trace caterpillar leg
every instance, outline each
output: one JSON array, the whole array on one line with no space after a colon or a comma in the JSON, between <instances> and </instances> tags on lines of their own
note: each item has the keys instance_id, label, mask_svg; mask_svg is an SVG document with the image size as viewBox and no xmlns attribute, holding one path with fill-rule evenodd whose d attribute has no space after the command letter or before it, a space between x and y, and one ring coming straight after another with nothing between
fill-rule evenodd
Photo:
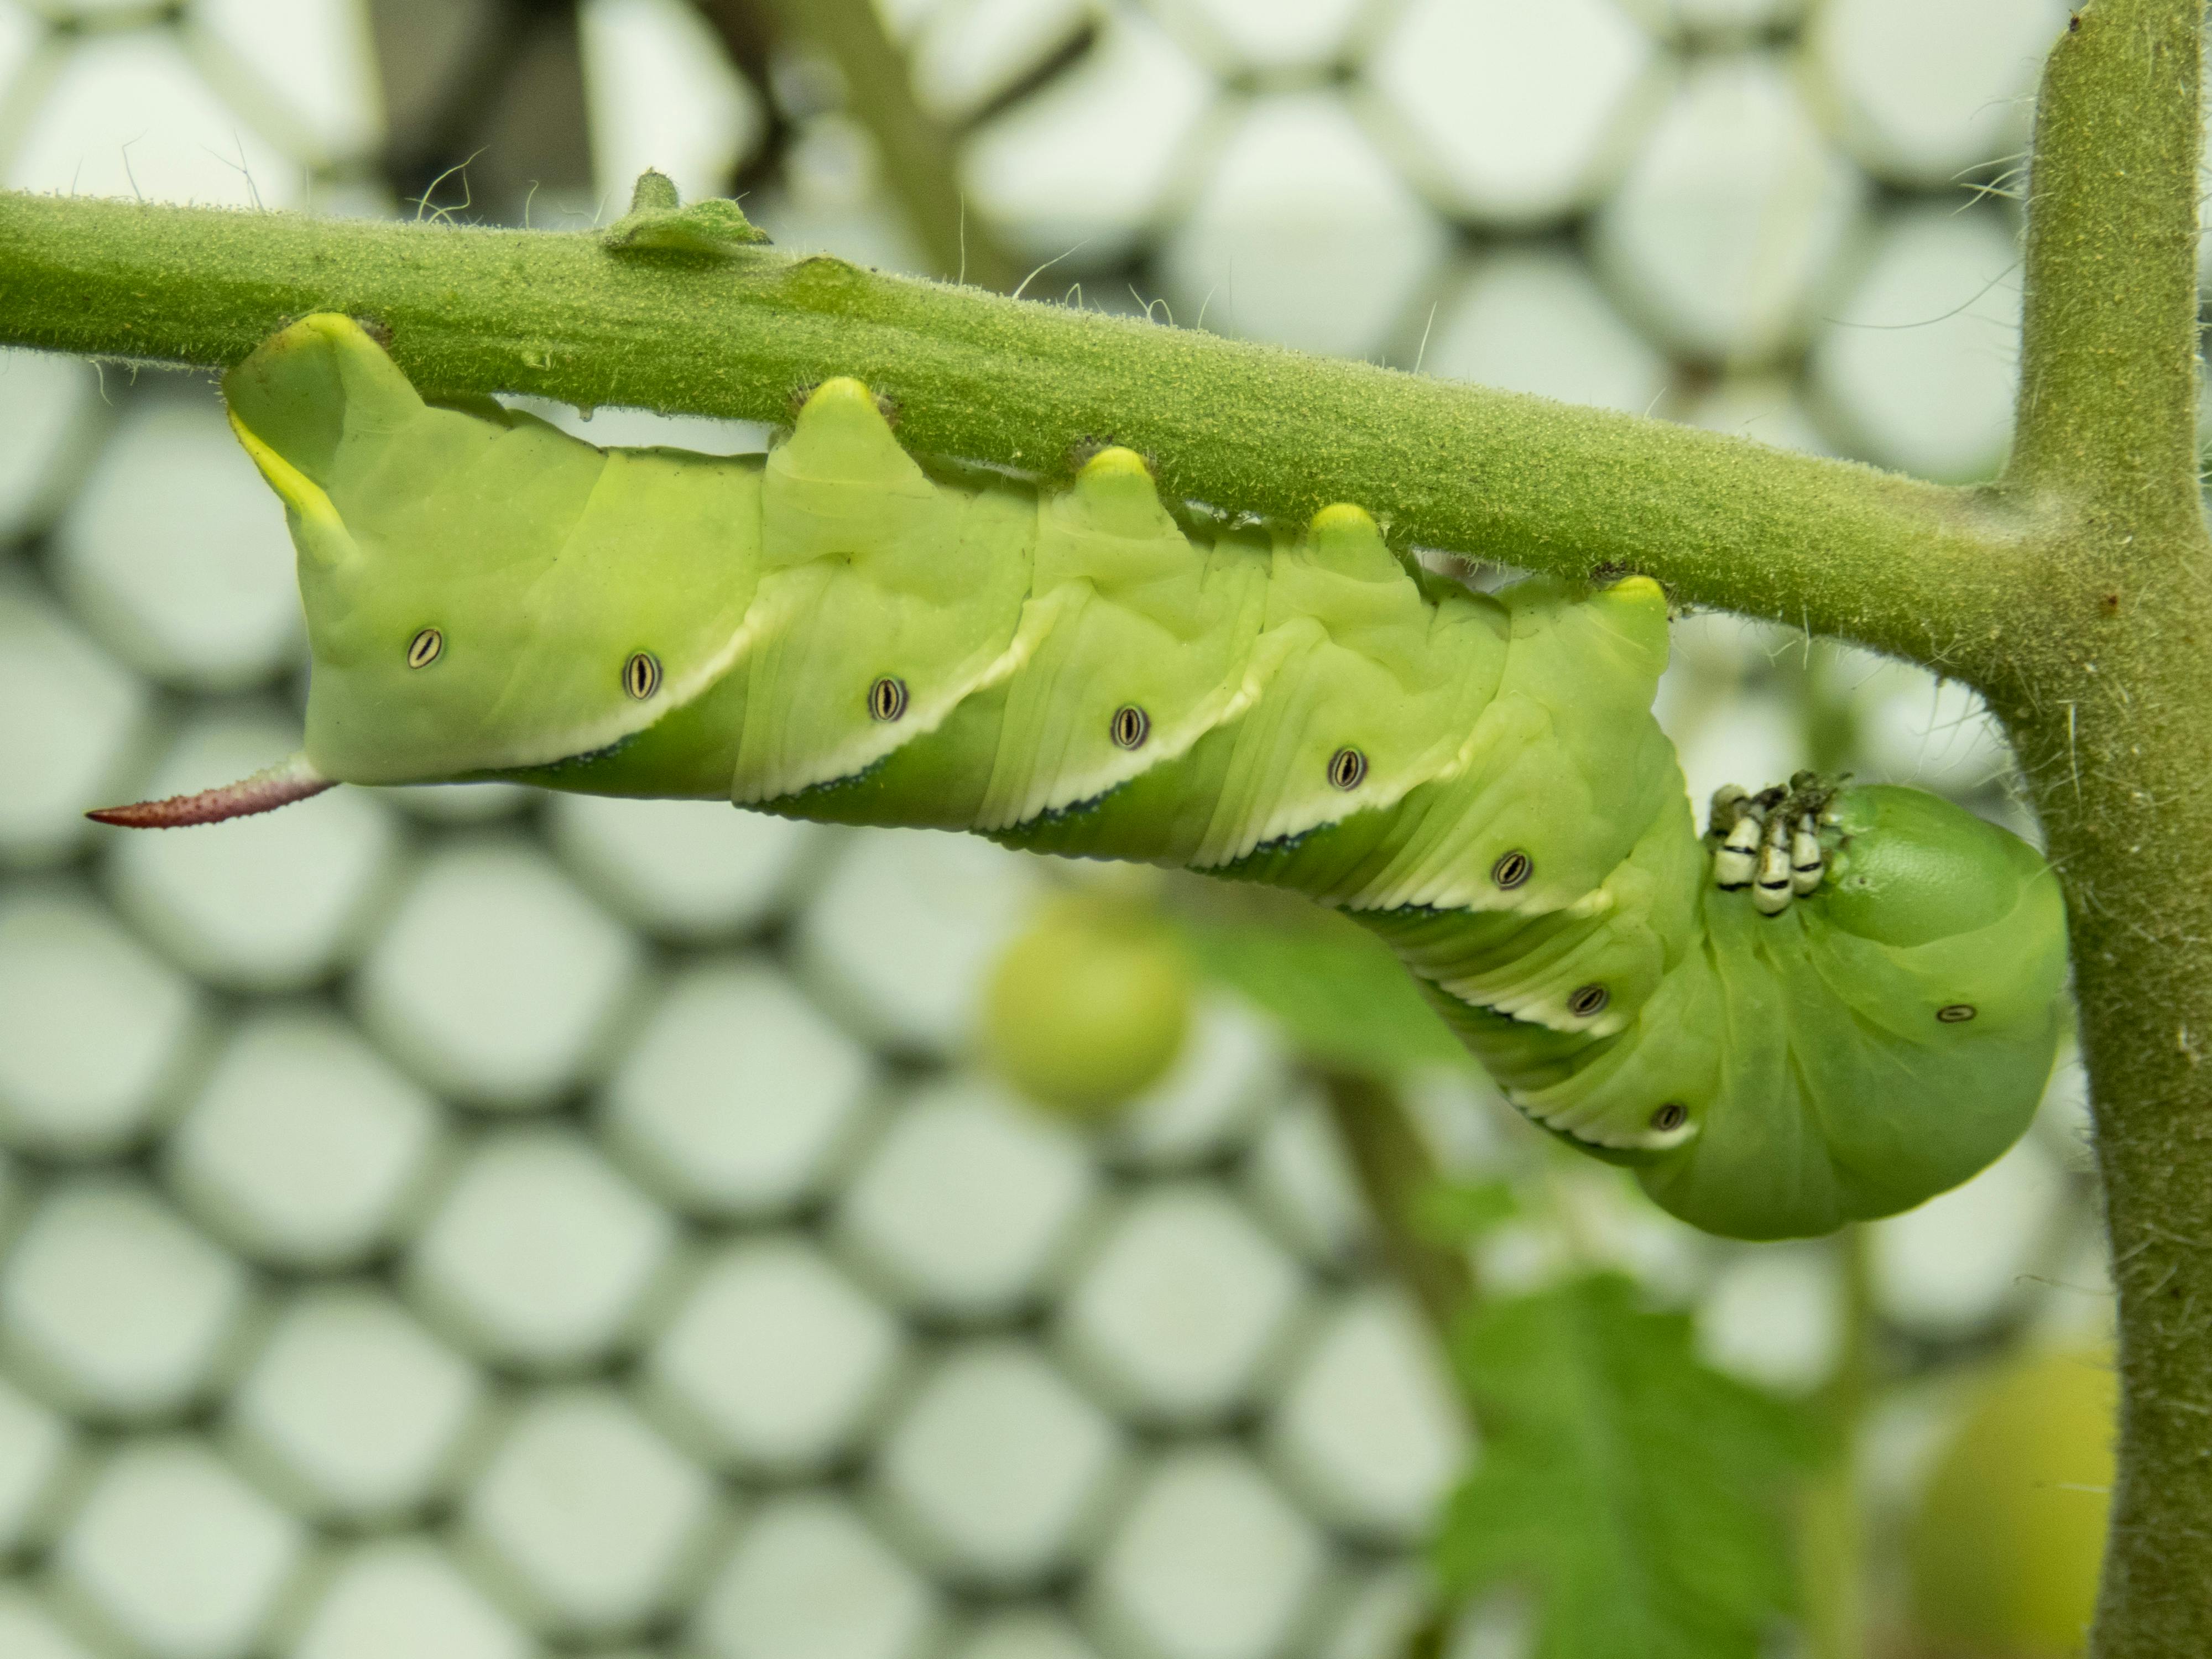
<instances>
[{"instance_id":1,"label":"caterpillar leg","mask_svg":"<svg viewBox=\"0 0 2212 1659\"><path fill-rule=\"evenodd\" d=\"M1755 794L1734 783L1716 790L1710 805L1707 840L1714 845L1711 865L1713 885L1723 892L1750 891L1757 912L1771 918L1785 913L1794 899L1808 896L1820 889L1830 866L1836 817L1832 803L1839 785L1802 771L1786 786L1774 786Z\"/></svg>"}]
</instances>

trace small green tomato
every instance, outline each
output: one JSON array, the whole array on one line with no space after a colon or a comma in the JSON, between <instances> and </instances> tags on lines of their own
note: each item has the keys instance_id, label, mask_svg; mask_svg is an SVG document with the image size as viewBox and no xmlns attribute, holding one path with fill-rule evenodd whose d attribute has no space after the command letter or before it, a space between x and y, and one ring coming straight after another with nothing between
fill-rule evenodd
<instances>
[{"instance_id":1,"label":"small green tomato","mask_svg":"<svg viewBox=\"0 0 2212 1659\"><path fill-rule=\"evenodd\" d=\"M2061 1352L2014 1359L1987 1381L1932 1468L1908 1541L1914 1618L1923 1633L1956 1651L1996 1659L2062 1659L2085 1652L2087 1626L2094 1612L2113 1467L2112 1441L2117 1395L2110 1352Z\"/></svg>"},{"instance_id":2,"label":"small green tomato","mask_svg":"<svg viewBox=\"0 0 2212 1659\"><path fill-rule=\"evenodd\" d=\"M1045 1107L1080 1117L1104 1116L1158 1080L1174 1061L1185 1040L1191 1017L1194 975L1181 943L1157 912L1110 898L1087 896L1060 900L1008 946L992 973L984 1004L981 1043L988 1063L1018 1091Z\"/></svg>"}]
</instances>

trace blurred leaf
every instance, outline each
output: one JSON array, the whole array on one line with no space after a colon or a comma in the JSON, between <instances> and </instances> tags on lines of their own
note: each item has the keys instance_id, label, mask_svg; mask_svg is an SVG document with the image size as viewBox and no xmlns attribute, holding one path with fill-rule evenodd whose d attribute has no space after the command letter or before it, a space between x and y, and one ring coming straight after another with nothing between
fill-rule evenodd
<instances>
[{"instance_id":1,"label":"blurred leaf","mask_svg":"<svg viewBox=\"0 0 2212 1659\"><path fill-rule=\"evenodd\" d=\"M1465 1595L1510 1583L1533 1595L1539 1612L1539 1659L1751 1659L1789 1606L1794 1583L1789 1513L1800 1471L1814 1455L1812 1429L1798 1411L1706 1368L1695 1358L1688 1316L1645 1311L1632 1280L1600 1273L1538 1294L1483 1304L1455 1333L1453 1354L1483 1436L1479 1465L1452 1498L1435 1552L1447 1588Z\"/></svg>"},{"instance_id":2,"label":"blurred leaf","mask_svg":"<svg viewBox=\"0 0 2212 1659\"><path fill-rule=\"evenodd\" d=\"M1419 1066L1474 1064L1467 1051L1426 1003L1411 975L1382 941L1341 917L1315 908L1306 912L1256 917L1212 915L1185 915L1182 924L1201 972L1235 988L1278 1019L1309 1060L1364 1075L1387 1077Z\"/></svg>"},{"instance_id":3,"label":"blurred leaf","mask_svg":"<svg viewBox=\"0 0 2212 1659\"><path fill-rule=\"evenodd\" d=\"M1409 1218L1417 1233L1431 1243L1455 1243L1472 1238L1517 1215L1522 1204L1511 1182L1502 1178L1473 1182L1435 1182L1421 1191L1412 1206Z\"/></svg>"}]
</instances>

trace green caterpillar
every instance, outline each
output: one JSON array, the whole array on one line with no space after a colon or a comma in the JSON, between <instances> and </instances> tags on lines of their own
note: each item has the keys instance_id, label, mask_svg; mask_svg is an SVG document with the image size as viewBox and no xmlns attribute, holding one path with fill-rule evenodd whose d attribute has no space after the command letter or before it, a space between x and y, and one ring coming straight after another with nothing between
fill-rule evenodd
<instances>
[{"instance_id":1,"label":"green caterpillar","mask_svg":"<svg viewBox=\"0 0 2212 1659\"><path fill-rule=\"evenodd\" d=\"M1169 863L1297 889L1378 932L1522 1112L1577 1146L1633 1169L1661 1205L1710 1231L1754 1238L1813 1234L1913 1206L1984 1168L2026 1127L2054 1059L2064 964L2063 911L2051 872L2024 842L1928 794L1886 787L1723 791L1701 840L1672 750L1649 711L1668 647L1668 604L1648 578L1592 587L1536 578L1486 596L1402 562L1359 507L1325 507L1304 532L1171 516L1139 456L1103 449L1060 492L908 456L866 388L841 378L811 391L788 438L763 458L598 449L489 402L428 405L361 327L319 314L268 341L225 380L234 428L287 506L314 662L303 756L246 784L106 815L137 825L203 822L273 806L330 786L497 778L615 795L702 797L830 822L969 829L1035 851Z\"/></svg>"}]
</instances>

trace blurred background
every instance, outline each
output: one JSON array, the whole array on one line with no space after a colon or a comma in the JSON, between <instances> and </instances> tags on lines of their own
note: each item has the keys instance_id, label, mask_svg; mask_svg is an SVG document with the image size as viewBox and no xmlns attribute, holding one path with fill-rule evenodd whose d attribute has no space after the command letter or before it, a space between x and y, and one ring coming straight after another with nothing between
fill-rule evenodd
<instances>
[{"instance_id":1,"label":"blurred background","mask_svg":"<svg viewBox=\"0 0 2212 1659\"><path fill-rule=\"evenodd\" d=\"M0 356L0 1642L9 1659L690 1654L772 1659L1378 1659L1409 1650L1503 1659L1528 1638L1509 1597L1435 1624L1422 1542L1480 1435L1416 1307L1388 1273L1359 1189L1293 1038L1255 1006L1209 990L1175 1068L1111 1124L1070 1123L1019 1102L972 1064L978 990L1005 945L1080 872L949 836L836 832L697 805L555 799L506 787L336 793L268 818L167 837L97 830L84 807L228 781L295 747L305 658L282 515L230 438L209 380L17 353ZM0 179L23 189L569 228L613 219L647 164L696 195L733 192L781 246L1690 422L1954 481L1989 476L2006 441L2019 289L2015 178L2037 62L2066 9L2042 0L0 0ZM1747 1247L1691 1233L1603 1167L1557 1160L1463 1067L1404 1080L1423 1132L1459 1174L1545 1184L1554 1201L1482 1235L1483 1283L1511 1287L1607 1261L1693 1319L1707 1360L1769 1391L1811 1399L1848 1359L1871 1382L1857 1460L1882 1651L1923 1652L1895 1539L1961 1413L2021 1356L2095 1349L2107 1319L2077 1064L2065 1058L2029 1137L1966 1188L1841 1241ZM1660 706L1696 799L1810 765L1933 787L2027 834L2001 740L1963 688L1783 629L1701 615L1680 623ZM591 441L759 449L765 428L545 408Z\"/></svg>"}]
</instances>

